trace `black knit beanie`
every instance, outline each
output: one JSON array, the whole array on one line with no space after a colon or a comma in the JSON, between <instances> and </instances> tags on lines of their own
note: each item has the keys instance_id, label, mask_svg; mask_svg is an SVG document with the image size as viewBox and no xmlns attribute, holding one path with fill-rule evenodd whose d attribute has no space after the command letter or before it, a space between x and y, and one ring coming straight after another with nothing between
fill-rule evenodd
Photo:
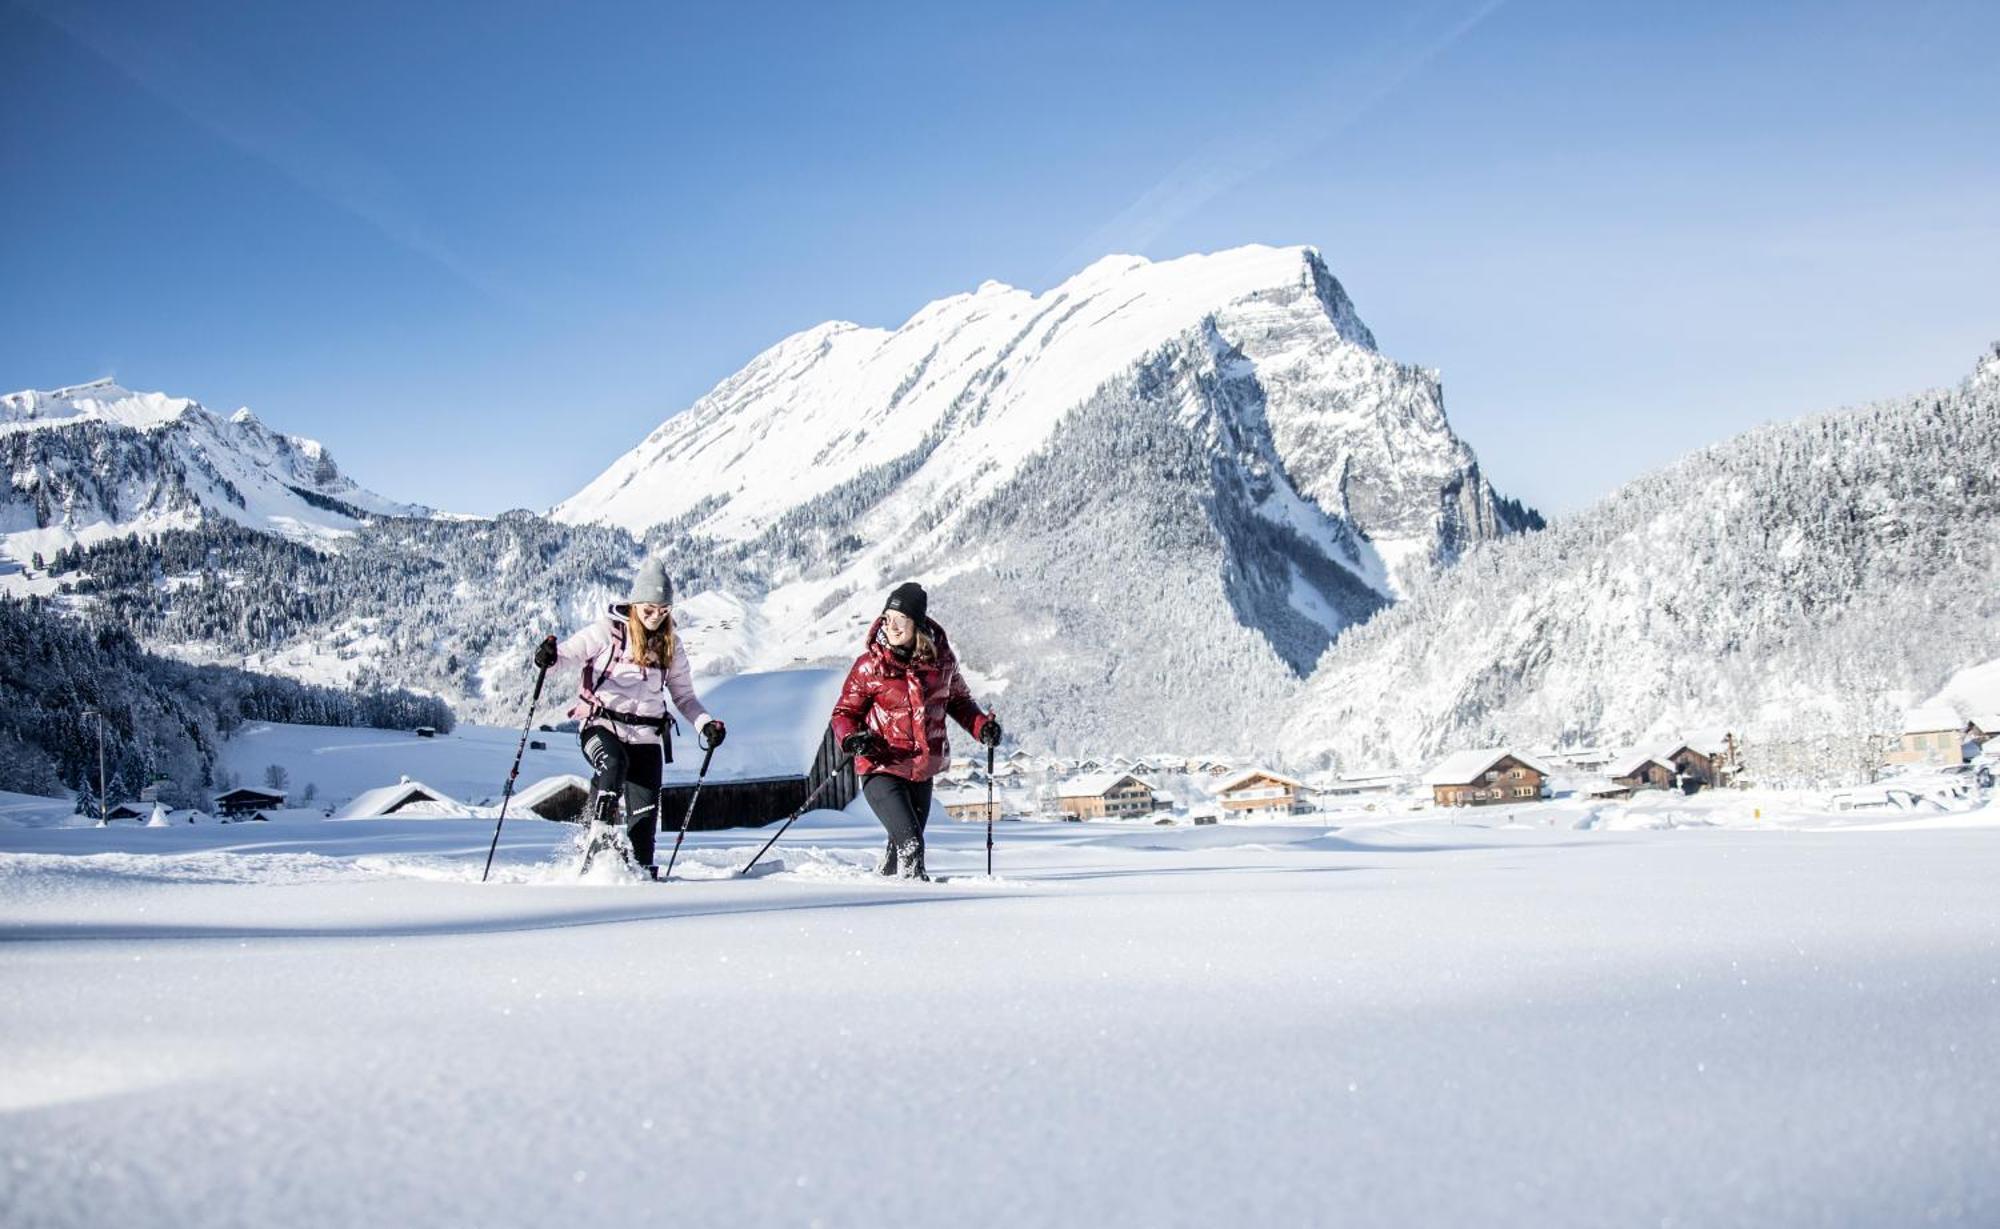
<instances>
[{"instance_id":1,"label":"black knit beanie","mask_svg":"<svg viewBox=\"0 0 2000 1229\"><path fill-rule=\"evenodd\" d=\"M922 626L927 620L927 596L924 590L918 583L913 581L903 583L892 590L885 604L884 611L900 611Z\"/></svg>"}]
</instances>

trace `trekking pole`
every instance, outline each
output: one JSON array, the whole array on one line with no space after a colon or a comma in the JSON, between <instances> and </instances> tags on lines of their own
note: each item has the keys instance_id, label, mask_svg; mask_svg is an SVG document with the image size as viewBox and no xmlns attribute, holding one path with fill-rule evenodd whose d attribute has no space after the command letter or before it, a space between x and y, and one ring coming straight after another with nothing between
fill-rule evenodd
<instances>
[{"instance_id":1,"label":"trekking pole","mask_svg":"<svg viewBox=\"0 0 2000 1229\"><path fill-rule=\"evenodd\" d=\"M785 820L778 830L741 871L737 872L738 877L746 876L791 825L831 783L839 778L854 758L853 753L846 753L827 776Z\"/></svg>"},{"instance_id":2,"label":"trekking pole","mask_svg":"<svg viewBox=\"0 0 2000 1229\"><path fill-rule=\"evenodd\" d=\"M481 880L482 884L487 881L506 813L533 725L533 716L549 670L544 666L538 672L529 704L523 731L503 792L503 801Z\"/></svg>"},{"instance_id":3,"label":"trekking pole","mask_svg":"<svg viewBox=\"0 0 2000 1229\"><path fill-rule=\"evenodd\" d=\"M703 738L701 744L705 752L695 788L684 814L668 866L662 877L663 881L670 880L673 868L696 806L715 747Z\"/></svg>"},{"instance_id":4,"label":"trekking pole","mask_svg":"<svg viewBox=\"0 0 2000 1229\"><path fill-rule=\"evenodd\" d=\"M995 745L989 744L987 748L988 754L988 800L986 812L986 837L987 873L990 879L993 873L993 861L994 839L993 835L994 813L994 795Z\"/></svg>"}]
</instances>

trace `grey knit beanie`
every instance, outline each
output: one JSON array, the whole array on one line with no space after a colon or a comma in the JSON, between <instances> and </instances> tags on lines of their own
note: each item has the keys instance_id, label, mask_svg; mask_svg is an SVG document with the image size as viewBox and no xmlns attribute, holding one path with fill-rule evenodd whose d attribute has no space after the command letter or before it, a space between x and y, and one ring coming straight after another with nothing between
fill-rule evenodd
<instances>
[{"instance_id":1,"label":"grey knit beanie","mask_svg":"<svg viewBox=\"0 0 2000 1229\"><path fill-rule=\"evenodd\" d=\"M648 559L640 567L632 583L630 592L626 600L628 604L645 604L672 605L672 588L663 564L657 560Z\"/></svg>"}]
</instances>

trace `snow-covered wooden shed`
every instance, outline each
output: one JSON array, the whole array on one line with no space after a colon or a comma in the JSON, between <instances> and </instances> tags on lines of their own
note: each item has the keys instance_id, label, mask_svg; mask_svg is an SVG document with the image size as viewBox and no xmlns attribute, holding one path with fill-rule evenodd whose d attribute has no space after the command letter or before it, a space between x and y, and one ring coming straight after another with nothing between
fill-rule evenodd
<instances>
[{"instance_id":1,"label":"snow-covered wooden shed","mask_svg":"<svg viewBox=\"0 0 2000 1229\"><path fill-rule=\"evenodd\" d=\"M412 818L457 818L470 816L470 810L466 806L441 791L405 777L396 784L365 791L338 812L335 819L356 819L393 817Z\"/></svg>"},{"instance_id":2,"label":"snow-covered wooden shed","mask_svg":"<svg viewBox=\"0 0 2000 1229\"><path fill-rule=\"evenodd\" d=\"M812 668L739 674L700 690L707 710L727 724L728 736L714 756L689 826L694 830L760 826L785 817L831 774L843 758L831 735L830 720L846 671ZM694 790L703 754L693 737L685 737L675 742L674 759L664 773L660 813L663 830L677 831ZM841 809L857 795L858 788L851 764L814 801L815 808Z\"/></svg>"}]
</instances>

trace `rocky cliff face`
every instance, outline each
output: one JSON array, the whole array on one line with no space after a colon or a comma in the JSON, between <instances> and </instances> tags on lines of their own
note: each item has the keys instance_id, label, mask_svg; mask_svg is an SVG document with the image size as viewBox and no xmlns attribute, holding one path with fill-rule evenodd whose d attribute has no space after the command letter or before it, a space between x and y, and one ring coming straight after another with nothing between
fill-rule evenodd
<instances>
[{"instance_id":1,"label":"rocky cliff face","mask_svg":"<svg viewBox=\"0 0 2000 1229\"><path fill-rule=\"evenodd\" d=\"M937 582L952 600L934 608L969 660L1076 740L1141 731L1165 701L1191 726L1216 716L1217 693L1261 713L1289 689L1341 630L1397 598L1473 544L1540 524L1534 514L1496 495L1447 423L1435 374L1388 360L1317 253L1309 249L1250 248L1157 264L1110 257L1042 296L994 284L929 305L896 331L829 323L781 342L660 429L552 514L557 520L649 531L662 551L720 545L762 573L771 662L841 657L890 584L910 576Z\"/></svg>"},{"instance_id":2,"label":"rocky cliff face","mask_svg":"<svg viewBox=\"0 0 2000 1229\"><path fill-rule=\"evenodd\" d=\"M1724 728L1768 742L1878 737L1894 730L1896 698L1929 695L1956 668L2000 653L2000 346L1957 388L1760 429L1678 460L1538 535L1484 545L1408 600L1345 635L1317 669L1280 741L1305 759L1336 759L1353 768L1422 764L1450 750L1489 745L1623 744L1645 737Z\"/></svg>"}]
</instances>

